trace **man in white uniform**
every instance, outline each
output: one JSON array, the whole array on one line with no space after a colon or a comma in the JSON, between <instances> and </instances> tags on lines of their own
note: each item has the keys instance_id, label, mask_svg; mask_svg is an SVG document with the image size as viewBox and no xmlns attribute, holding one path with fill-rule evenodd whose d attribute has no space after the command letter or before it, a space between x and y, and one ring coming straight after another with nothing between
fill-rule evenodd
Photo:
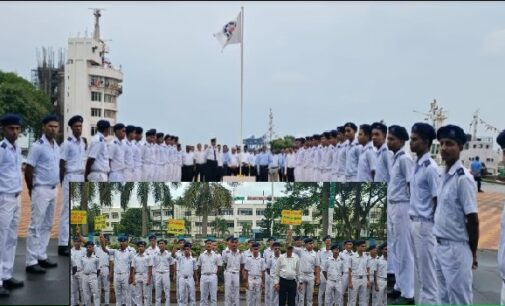
<instances>
[{"instance_id":1,"label":"man in white uniform","mask_svg":"<svg viewBox=\"0 0 505 306\"><path fill-rule=\"evenodd\" d=\"M179 255L176 254L176 245L174 240L174 247L172 251L172 257L176 259L177 265L177 276L178 280L177 282L178 300L179 306L187 305L192 306L196 306L195 291L195 284L197 284L197 279L196 272L198 268L197 264L196 259L192 257L191 252L191 243L185 242L183 248L183 254Z\"/></svg>"},{"instance_id":2,"label":"man in white uniform","mask_svg":"<svg viewBox=\"0 0 505 306\"><path fill-rule=\"evenodd\" d=\"M325 293L324 305L331 306L342 305L338 303L342 300L342 284L341 284L344 266L343 259L339 256L339 252L340 248L338 244L333 244L331 247L332 256L327 259L322 266L323 275L326 280ZM323 303L318 303L318 305L323 305Z\"/></svg>"},{"instance_id":3,"label":"man in white uniform","mask_svg":"<svg viewBox=\"0 0 505 306\"><path fill-rule=\"evenodd\" d=\"M107 143L106 138L109 134L110 123L106 120L99 120L97 123L97 131L92 140L89 148L89 152L85 170L85 180L93 182L107 182L110 169L109 152Z\"/></svg>"},{"instance_id":4,"label":"man in white uniform","mask_svg":"<svg viewBox=\"0 0 505 306\"><path fill-rule=\"evenodd\" d=\"M217 274L221 270L222 266L222 260L220 256L212 250L212 246L213 240L209 239L205 241L206 245L206 251L200 254L197 264L199 268L200 282L201 302L200 306L205 306L209 305L209 298L210 300L210 306L217 306L217 285L218 281Z\"/></svg>"},{"instance_id":5,"label":"man in white uniform","mask_svg":"<svg viewBox=\"0 0 505 306\"><path fill-rule=\"evenodd\" d=\"M501 301L500 304L505 306L505 206L502 213L501 221L500 244L498 254L498 267L500 267L500 275L502 279ZM500 146L502 150L503 157L503 161L505 164L505 129L497 136L497 142Z\"/></svg>"},{"instance_id":6,"label":"man in white uniform","mask_svg":"<svg viewBox=\"0 0 505 306\"><path fill-rule=\"evenodd\" d=\"M241 252L237 248L238 243L238 239L234 237L229 237L228 241L229 245L229 249L223 251L222 256L222 260L226 267L224 272L225 290L225 306L239 306L240 304L239 300L240 288L240 275L242 256Z\"/></svg>"},{"instance_id":7,"label":"man in white uniform","mask_svg":"<svg viewBox=\"0 0 505 306\"><path fill-rule=\"evenodd\" d=\"M100 296L98 288L98 277L100 274L99 263L99 259L94 253L94 244L91 240L85 243L86 249L86 256L81 257L82 273L81 280L83 291L84 301L84 305L89 305L100 306Z\"/></svg>"},{"instance_id":8,"label":"man in white uniform","mask_svg":"<svg viewBox=\"0 0 505 306\"><path fill-rule=\"evenodd\" d=\"M258 250L259 248L259 244L255 242L252 246L252 256L247 259L244 267L245 275L245 279L247 291L247 306L259 306L261 301L261 290L264 289L264 279L265 263L264 259L260 255Z\"/></svg>"}]
</instances>

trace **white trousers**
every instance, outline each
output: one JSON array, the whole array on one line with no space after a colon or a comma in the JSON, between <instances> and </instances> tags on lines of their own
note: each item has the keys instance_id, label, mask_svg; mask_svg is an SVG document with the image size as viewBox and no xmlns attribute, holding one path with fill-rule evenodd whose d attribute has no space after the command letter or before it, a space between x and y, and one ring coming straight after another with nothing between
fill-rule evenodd
<instances>
[{"instance_id":1,"label":"white trousers","mask_svg":"<svg viewBox=\"0 0 505 306\"><path fill-rule=\"evenodd\" d=\"M412 244L412 239L410 233L410 218L408 214L409 202L393 204L388 203L388 224L391 220L391 234L388 230L388 239L391 238L391 247L388 243L388 260L391 253L394 257L395 276L396 280L395 289L401 291L401 296L408 298L414 298L414 260Z\"/></svg>"},{"instance_id":2,"label":"white trousers","mask_svg":"<svg viewBox=\"0 0 505 306\"><path fill-rule=\"evenodd\" d=\"M141 166L134 168L134 182L138 182L142 181L143 176L142 175L142 171L143 167Z\"/></svg>"},{"instance_id":3,"label":"white trousers","mask_svg":"<svg viewBox=\"0 0 505 306\"><path fill-rule=\"evenodd\" d=\"M178 289L178 305L181 306L195 306L196 304L196 298L194 277L192 276L188 276L187 278L182 276L179 276L177 281L178 285L177 287Z\"/></svg>"},{"instance_id":4,"label":"white trousers","mask_svg":"<svg viewBox=\"0 0 505 306\"><path fill-rule=\"evenodd\" d=\"M56 194L56 188L52 188L47 186L37 186L32 189L32 211L30 224L28 228L26 263L26 266L34 265L38 263L38 260L47 260L47 247L49 242L51 229L54 216L54 210Z\"/></svg>"},{"instance_id":5,"label":"white trousers","mask_svg":"<svg viewBox=\"0 0 505 306\"><path fill-rule=\"evenodd\" d=\"M360 278L352 276L352 281L353 289L349 288L349 301L348 305L351 306L355 306L357 302L357 298L359 297L359 305L362 306L368 306L368 297L367 280L366 276L360 279Z\"/></svg>"},{"instance_id":6,"label":"white trousers","mask_svg":"<svg viewBox=\"0 0 505 306\"><path fill-rule=\"evenodd\" d=\"M147 292L148 288L147 283L148 277L147 272L145 273L136 273L135 276L134 289L135 287L134 298L134 304L138 306L146 305L150 305L150 300L149 302Z\"/></svg>"},{"instance_id":7,"label":"white trousers","mask_svg":"<svg viewBox=\"0 0 505 306\"><path fill-rule=\"evenodd\" d=\"M105 266L104 267L100 267L100 274L98 277L98 286L99 294L101 295L102 288L104 291L104 302L105 304L109 304L110 300L110 285L108 277L109 273L109 268Z\"/></svg>"},{"instance_id":8,"label":"white trousers","mask_svg":"<svg viewBox=\"0 0 505 306\"><path fill-rule=\"evenodd\" d=\"M503 280L501 292L501 301L500 305L505 305L505 280Z\"/></svg>"},{"instance_id":9,"label":"white trousers","mask_svg":"<svg viewBox=\"0 0 505 306\"><path fill-rule=\"evenodd\" d=\"M70 182L84 182L84 175L80 174L66 174L63 181L63 195L61 212L60 216L60 220L58 236L58 246L68 246L69 242L69 209L70 205L69 204L70 200L69 195L69 186Z\"/></svg>"},{"instance_id":10,"label":"white trousers","mask_svg":"<svg viewBox=\"0 0 505 306\"><path fill-rule=\"evenodd\" d=\"M91 172L90 174L89 172L87 179L91 182L107 182L108 180L108 175L107 173L99 172Z\"/></svg>"},{"instance_id":11,"label":"white trousers","mask_svg":"<svg viewBox=\"0 0 505 306\"><path fill-rule=\"evenodd\" d=\"M348 280L349 276L348 272L344 272L343 276L342 277L342 291L341 289L342 294L339 298L342 300L339 303L339 305L344 305L344 296L346 292L348 292ZM350 296L348 293L348 304Z\"/></svg>"},{"instance_id":12,"label":"white trousers","mask_svg":"<svg viewBox=\"0 0 505 306\"><path fill-rule=\"evenodd\" d=\"M239 306L240 304L239 297L240 299L240 272L233 273L228 271L224 271L225 291L225 299L224 306Z\"/></svg>"},{"instance_id":13,"label":"white trousers","mask_svg":"<svg viewBox=\"0 0 505 306\"><path fill-rule=\"evenodd\" d=\"M415 264L420 285L420 295L418 303L421 304L436 305L440 304L438 293L437 275L435 269L435 249L436 239L432 232L433 223L428 221L412 221L410 226L412 241L413 251L415 259Z\"/></svg>"},{"instance_id":14,"label":"white trousers","mask_svg":"<svg viewBox=\"0 0 505 306\"><path fill-rule=\"evenodd\" d=\"M97 275L93 273L88 275L84 274L81 275L81 282L83 290L83 293L84 305L89 306L93 305L96 306L100 306L100 297L98 288L98 284Z\"/></svg>"},{"instance_id":15,"label":"white trousers","mask_svg":"<svg viewBox=\"0 0 505 306\"><path fill-rule=\"evenodd\" d=\"M114 273L114 287L116 300L116 304L119 305L128 305L130 304L130 300L128 299L129 295L129 285L128 283L129 273Z\"/></svg>"},{"instance_id":16,"label":"white trousers","mask_svg":"<svg viewBox=\"0 0 505 306\"><path fill-rule=\"evenodd\" d=\"M205 306L209 305L209 298L210 300L210 306L217 306L217 284L218 282L217 275L215 274L208 275L202 274L200 280L201 303L200 304L201 306Z\"/></svg>"},{"instance_id":17,"label":"white trousers","mask_svg":"<svg viewBox=\"0 0 505 306\"><path fill-rule=\"evenodd\" d=\"M326 285L327 281L322 272L320 272L320 282L318 294L318 305L323 305L325 301Z\"/></svg>"},{"instance_id":18,"label":"white trousers","mask_svg":"<svg viewBox=\"0 0 505 306\"><path fill-rule=\"evenodd\" d=\"M135 182L135 169L130 168L126 168L124 172L124 181L127 182Z\"/></svg>"},{"instance_id":19,"label":"white trousers","mask_svg":"<svg viewBox=\"0 0 505 306\"><path fill-rule=\"evenodd\" d=\"M149 182L155 181L153 179L153 172L152 174L153 166L150 164L143 164L142 175L142 181Z\"/></svg>"},{"instance_id":20,"label":"white trousers","mask_svg":"<svg viewBox=\"0 0 505 306\"><path fill-rule=\"evenodd\" d=\"M302 182L302 168L300 166L296 166L294 169L294 181L297 182Z\"/></svg>"},{"instance_id":21,"label":"white trousers","mask_svg":"<svg viewBox=\"0 0 505 306\"><path fill-rule=\"evenodd\" d=\"M83 300L83 294L81 284L81 272L77 272L76 274L71 276L71 305L78 305L82 304Z\"/></svg>"},{"instance_id":22,"label":"white trousers","mask_svg":"<svg viewBox=\"0 0 505 306\"><path fill-rule=\"evenodd\" d=\"M324 305L322 302L317 304L319 305L332 306L343 306L342 301L342 284L340 280L328 280L326 281L325 290L325 294Z\"/></svg>"},{"instance_id":23,"label":"white trousers","mask_svg":"<svg viewBox=\"0 0 505 306\"><path fill-rule=\"evenodd\" d=\"M124 170L119 170L121 171L112 171L110 172L108 181L111 182L124 182L125 180Z\"/></svg>"},{"instance_id":24,"label":"white trousers","mask_svg":"<svg viewBox=\"0 0 505 306\"><path fill-rule=\"evenodd\" d=\"M165 305L168 306L170 305L170 273L168 272L162 273L156 272L155 277L155 299L156 303L155 304L156 306L160 306L161 304L162 291L166 292L165 293L165 299L166 297Z\"/></svg>"},{"instance_id":25,"label":"white trousers","mask_svg":"<svg viewBox=\"0 0 505 306\"><path fill-rule=\"evenodd\" d=\"M20 212L20 196L15 194L0 194L0 245L2 246L0 249L0 286L2 286L2 280L4 280L12 278L14 260L15 258L15 253L17 242L17 232L19 224Z\"/></svg>"},{"instance_id":26,"label":"white trousers","mask_svg":"<svg viewBox=\"0 0 505 306\"><path fill-rule=\"evenodd\" d=\"M261 276L249 276L248 279L248 286L246 291L247 305L248 306L259 306L261 303L261 284L262 280Z\"/></svg>"},{"instance_id":27,"label":"white trousers","mask_svg":"<svg viewBox=\"0 0 505 306\"><path fill-rule=\"evenodd\" d=\"M303 284L302 288L297 290L298 292L297 305L303 306L306 300L306 305L308 306L312 306L313 302L314 280L314 274L312 273L301 273L301 277L300 278L303 283Z\"/></svg>"},{"instance_id":28,"label":"white trousers","mask_svg":"<svg viewBox=\"0 0 505 306\"><path fill-rule=\"evenodd\" d=\"M436 265L438 284L441 304L462 305L469 305L473 303L473 297L472 284L473 280L472 265L473 259L468 242L460 242L445 240L441 244L437 244L435 251L437 260Z\"/></svg>"},{"instance_id":29,"label":"white trousers","mask_svg":"<svg viewBox=\"0 0 505 306\"><path fill-rule=\"evenodd\" d=\"M275 277L270 275L268 275L265 277L270 279L269 284L268 288L267 286L266 288L269 293L269 299L267 303L266 301L266 306L278 306L279 302L278 303L279 297L279 293L276 289L275 291L275 282L274 284Z\"/></svg>"},{"instance_id":30,"label":"white trousers","mask_svg":"<svg viewBox=\"0 0 505 306\"><path fill-rule=\"evenodd\" d=\"M373 288L371 288L372 292L372 306L386 306L387 300L387 293L386 289L387 285L387 279L379 278L378 276L378 287L379 291L375 291L375 284Z\"/></svg>"}]
</instances>

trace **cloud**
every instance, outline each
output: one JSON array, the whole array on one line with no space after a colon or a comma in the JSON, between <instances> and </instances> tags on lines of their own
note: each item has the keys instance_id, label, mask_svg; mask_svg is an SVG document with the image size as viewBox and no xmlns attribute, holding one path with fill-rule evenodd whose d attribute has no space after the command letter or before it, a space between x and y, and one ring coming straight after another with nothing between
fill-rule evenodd
<instances>
[{"instance_id":1,"label":"cloud","mask_svg":"<svg viewBox=\"0 0 505 306\"><path fill-rule=\"evenodd\" d=\"M505 28L500 30L494 31L488 34L483 38L482 51L485 55L491 56L505 55Z\"/></svg>"},{"instance_id":2,"label":"cloud","mask_svg":"<svg viewBox=\"0 0 505 306\"><path fill-rule=\"evenodd\" d=\"M273 74L271 78L271 82L275 85L296 85L305 84L309 82L309 79L303 74L299 72L293 71L278 71Z\"/></svg>"}]
</instances>

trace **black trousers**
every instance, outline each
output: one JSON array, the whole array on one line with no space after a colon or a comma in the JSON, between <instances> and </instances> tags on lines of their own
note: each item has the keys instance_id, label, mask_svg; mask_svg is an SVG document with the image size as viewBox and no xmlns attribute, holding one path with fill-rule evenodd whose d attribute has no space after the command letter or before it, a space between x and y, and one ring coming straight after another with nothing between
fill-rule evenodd
<instances>
[{"instance_id":1,"label":"black trousers","mask_svg":"<svg viewBox=\"0 0 505 306\"><path fill-rule=\"evenodd\" d=\"M223 167L218 166L217 169L217 176L216 178L218 182L219 180L219 183L222 179L224 171L223 173Z\"/></svg>"},{"instance_id":2,"label":"black trousers","mask_svg":"<svg viewBox=\"0 0 505 306\"><path fill-rule=\"evenodd\" d=\"M279 181L281 182L285 182L286 180L286 176L284 172L284 167L280 167L282 168L279 168L278 173L279 171Z\"/></svg>"},{"instance_id":3,"label":"black trousers","mask_svg":"<svg viewBox=\"0 0 505 306\"><path fill-rule=\"evenodd\" d=\"M474 176L474 179L477 183L478 191L481 191L481 176Z\"/></svg>"},{"instance_id":4,"label":"black trousers","mask_svg":"<svg viewBox=\"0 0 505 306\"><path fill-rule=\"evenodd\" d=\"M201 182L205 181L205 171L206 165L204 164L196 164L196 169L194 173L194 181L196 182L200 181ZM200 175L200 180L198 180L199 178Z\"/></svg>"},{"instance_id":5,"label":"black trousers","mask_svg":"<svg viewBox=\"0 0 505 306\"><path fill-rule=\"evenodd\" d=\"M268 182L268 166L260 166L259 181L262 182Z\"/></svg>"},{"instance_id":6,"label":"black trousers","mask_svg":"<svg viewBox=\"0 0 505 306\"><path fill-rule=\"evenodd\" d=\"M294 182L294 168L287 168L287 182Z\"/></svg>"},{"instance_id":7,"label":"black trousers","mask_svg":"<svg viewBox=\"0 0 505 306\"><path fill-rule=\"evenodd\" d=\"M225 176L229 176L230 174L229 168L230 169L227 165L228 164L224 164L222 168L222 175Z\"/></svg>"},{"instance_id":8,"label":"black trousers","mask_svg":"<svg viewBox=\"0 0 505 306\"><path fill-rule=\"evenodd\" d=\"M217 165L217 161L209 160L208 159L206 166L206 182L217 182L217 173L218 169Z\"/></svg>"},{"instance_id":9,"label":"black trousers","mask_svg":"<svg viewBox=\"0 0 505 306\"><path fill-rule=\"evenodd\" d=\"M288 306L295 306L295 301L297 286L296 280L288 280L281 277L279 283L280 286L279 291L279 306L285 306L287 300Z\"/></svg>"},{"instance_id":10,"label":"black trousers","mask_svg":"<svg viewBox=\"0 0 505 306\"><path fill-rule=\"evenodd\" d=\"M192 182L194 175L194 170L193 172L194 166L192 165L183 165L181 173L181 181L184 182Z\"/></svg>"}]
</instances>

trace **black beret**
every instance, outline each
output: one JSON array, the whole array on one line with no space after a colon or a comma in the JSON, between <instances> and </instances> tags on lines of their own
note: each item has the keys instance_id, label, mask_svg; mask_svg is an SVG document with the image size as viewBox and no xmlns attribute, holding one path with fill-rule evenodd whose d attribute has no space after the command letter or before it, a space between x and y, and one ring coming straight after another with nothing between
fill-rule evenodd
<instances>
[{"instance_id":1,"label":"black beret","mask_svg":"<svg viewBox=\"0 0 505 306\"><path fill-rule=\"evenodd\" d=\"M100 129L106 129L110 128L110 122L107 120L99 120L97 123L97 128Z\"/></svg>"},{"instance_id":2,"label":"black beret","mask_svg":"<svg viewBox=\"0 0 505 306\"><path fill-rule=\"evenodd\" d=\"M250 239L249 241L248 239L248 243L252 243L250 242L254 243L256 241L254 239Z\"/></svg>"},{"instance_id":3,"label":"black beret","mask_svg":"<svg viewBox=\"0 0 505 306\"><path fill-rule=\"evenodd\" d=\"M372 128L371 125L367 124L362 124L361 126L360 124L360 129L363 130L366 135L371 135Z\"/></svg>"},{"instance_id":4,"label":"black beret","mask_svg":"<svg viewBox=\"0 0 505 306\"><path fill-rule=\"evenodd\" d=\"M372 245L368 247L367 250L368 251L370 251L377 248L375 245Z\"/></svg>"},{"instance_id":5,"label":"black beret","mask_svg":"<svg viewBox=\"0 0 505 306\"><path fill-rule=\"evenodd\" d=\"M321 136L317 134L316 134L311 137L315 140L320 140Z\"/></svg>"},{"instance_id":6,"label":"black beret","mask_svg":"<svg viewBox=\"0 0 505 306\"><path fill-rule=\"evenodd\" d=\"M216 139L217 138L213 138L209 141L213 142L214 141L215 143Z\"/></svg>"},{"instance_id":7,"label":"black beret","mask_svg":"<svg viewBox=\"0 0 505 306\"><path fill-rule=\"evenodd\" d=\"M82 123L83 121L83 117L79 115L74 115L76 116L71 117L68 122L68 126L72 126L74 123L78 122Z\"/></svg>"},{"instance_id":8,"label":"black beret","mask_svg":"<svg viewBox=\"0 0 505 306\"><path fill-rule=\"evenodd\" d=\"M254 248L259 248L259 243L255 242L256 243L253 243L251 247Z\"/></svg>"},{"instance_id":9,"label":"black beret","mask_svg":"<svg viewBox=\"0 0 505 306\"><path fill-rule=\"evenodd\" d=\"M406 141L409 139L409 136L406 129L403 127L396 125L391 125L388 130L389 134L390 134L396 137L401 140Z\"/></svg>"},{"instance_id":10,"label":"black beret","mask_svg":"<svg viewBox=\"0 0 505 306\"><path fill-rule=\"evenodd\" d=\"M127 125L129 126L126 126L126 134L128 134L136 131L134 130L136 129L135 126L131 125Z\"/></svg>"},{"instance_id":11,"label":"black beret","mask_svg":"<svg viewBox=\"0 0 505 306\"><path fill-rule=\"evenodd\" d=\"M275 238L273 237L269 237L267 240L267 242L274 241L275 241Z\"/></svg>"},{"instance_id":12,"label":"black beret","mask_svg":"<svg viewBox=\"0 0 505 306\"><path fill-rule=\"evenodd\" d=\"M417 122L419 123L415 123L412 127L411 132L416 134L420 137L425 140L429 140L430 141L435 139L436 137L436 133L434 128L429 124L421 122Z\"/></svg>"},{"instance_id":13,"label":"black beret","mask_svg":"<svg viewBox=\"0 0 505 306\"><path fill-rule=\"evenodd\" d=\"M143 128L141 127L135 127L135 132L139 134L142 134L143 132Z\"/></svg>"},{"instance_id":14,"label":"black beret","mask_svg":"<svg viewBox=\"0 0 505 306\"><path fill-rule=\"evenodd\" d=\"M309 243L313 242L313 239L311 238L305 238L304 241L304 243Z\"/></svg>"},{"instance_id":15,"label":"black beret","mask_svg":"<svg viewBox=\"0 0 505 306\"><path fill-rule=\"evenodd\" d=\"M387 248L387 242L385 242L379 246L379 250L383 250L386 246Z\"/></svg>"},{"instance_id":16,"label":"black beret","mask_svg":"<svg viewBox=\"0 0 505 306\"><path fill-rule=\"evenodd\" d=\"M234 237L232 237L232 239L231 237L229 241L232 242L238 242L238 238Z\"/></svg>"},{"instance_id":17,"label":"black beret","mask_svg":"<svg viewBox=\"0 0 505 306\"><path fill-rule=\"evenodd\" d=\"M173 136L172 138L177 142L179 138L178 136Z\"/></svg>"},{"instance_id":18,"label":"black beret","mask_svg":"<svg viewBox=\"0 0 505 306\"><path fill-rule=\"evenodd\" d=\"M464 145L466 143L467 139L466 135L461 127L453 125L447 125L438 129L437 134L437 138L439 141L443 138L447 138L451 139L455 141L460 145Z\"/></svg>"},{"instance_id":19,"label":"black beret","mask_svg":"<svg viewBox=\"0 0 505 306\"><path fill-rule=\"evenodd\" d=\"M233 236L228 236L226 239L226 241L229 241L233 238L235 237Z\"/></svg>"},{"instance_id":20,"label":"black beret","mask_svg":"<svg viewBox=\"0 0 505 306\"><path fill-rule=\"evenodd\" d=\"M353 243L354 244L353 240L346 240L345 239L344 244L350 243Z\"/></svg>"},{"instance_id":21,"label":"black beret","mask_svg":"<svg viewBox=\"0 0 505 306\"><path fill-rule=\"evenodd\" d=\"M141 245L145 247L146 246L146 242L144 241L138 241L137 244L139 247Z\"/></svg>"},{"instance_id":22,"label":"black beret","mask_svg":"<svg viewBox=\"0 0 505 306\"><path fill-rule=\"evenodd\" d=\"M384 124L380 122L375 122L371 125L372 129L376 129L380 130L383 134L387 134L387 126Z\"/></svg>"},{"instance_id":23,"label":"black beret","mask_svg":"<svg viewBox=\"0 0 505 306\"><path fill-rule=\"evenodd\" d=\"M156 137L158 138L162 138L164 135L165 134L161 132L157 132L159 133L156 133Z\"/></svg>"},{"instance_id":24,"label":"black beret","mask_svg":"<svg viewBox=\"0 0 505 306\"><path fill-rule=\"evenodd\" d=\"M345 127L343 126L339 126L338 128L337 126L337 132L339 133L343 133L341 134L345 133Z\"/></svg>"},{"instance_id":25,"label":"black beret","mask_svg":"<svg viewBox=\"0 0 505 306\"><path fill-rule=\"evenodd\" d=\"M179 241L177 242L185 242L187 241L183 238L181 238L177 240Z\"/></svg>"},{"instance_id":26,"label":"black beret","mask_svg":"<svg viewBox=\"0 0 505 306\"><path fill-rule=\"evenodd\" d=\"M128 237L123 235L123 236L118 237L118 241L121 242L123 242L128 241Z\"/></svg>"},{"instance_id":27,"label":"black beret","mask_svg":"<svg viewBox=\"0 0 505 306\"><path fill-rule=\"evenodd\" d=\"M299 241L303 239L299 236L295 236L297 237L294 237L294 241Z\"/></svg>"},{"instance_id":28,"label":"black beret","mask_svg":"<svg viewBox=\"0 0 505 306\"><path fill-rule=\"evenodd\" d=\"M214 242L214 240L209 238L210 239L205 240L205 244L206 243L212 242L210 243Z\"/></svg>"},{"instance_id":29,"label":"black beret","mask_svg":"<svg viewBox=\"0 0 505 306\"><path fill-rule=\"evenodd\" d=\"M500 145L502 149L505 149L505 130L503 130L498 136L496 140L499 145Z\"/></svg>"},{"instance_id":30,"label":"black beret","mask_svg":"<svg viewBox=\"0 0 505 306\"><path fill-rule=\"evenodd\" d=\"M321 135L328 139L328 137L329 139L331 135L330 132L325 132Z\"/></svg>"},{"instance_id":31,"label":"black beret","mask_svg":"<svg viewBox=\"0 0 505 306\"><path fill-rule=\"evenodd\" d=\"M159 241L158 239L158 243L159 245L162 241L164 244L168 244L168 241L164 239L160 239Z\"/></svg>"},{"instance_id":32,"label":"black beret","mask_svg":"<svg viewBox=\"0 0 505 306\"><path fill-rule=\"evenodd\" d=\"M110 235L108 234L104 234L104 236L105 240L110 241Z\"/></svg>"},{"instance_id":33,"label":"black beret","mask_svg":"<svg viewBox=\"0 0 505 306\"><path fill-rule=\"evenodd\" d=\"M298 140L302 143L300 144L304 144L306 140L304 139L306 138L301 138Z\"/></svg>"},{"instance_id":34,"label":"black beret","mask_svg":"<svg viewBox=\"0 0 505 306\"><path fill-rule=\"evenodd\" d=\"M125 128L125 125L121 123L118 123L114 125L113 129L114 131L119 130Z\"/></svg>"},{"instance_id":35,"label":"black beret","mask_svg":"<svg viewBox=\"0 0 505 306\"><path fill-rule=\"evenodd\" d=\"M43 123L41 124L46 124L52 121L54 121L58 122L59 120L58 121L58 116L55 114L49 114L47 115L43 118L41 122Z\"/></svg>"},{"instance_id":36,"label":"black beret","mask_svg":"<svg viewBox=\"0 0 505 306\"><path fill-rule=\"evenodd\" d=\"M156 235L153 234L151 235L147 238L151 241L152 240L156 240L157 239Z\"/></svg>"},{"instance_id":37,"label":"black beret","mask_svg":"<svg viewBox=\"0 0 505 306\"><path fill-rule=\"evenodd\" d=\"M188 247L189 248L193 247L192 246L192 244L188 242L187 241L184 245L184 248Z\"/></svg>"},{"instance_id":38,"label":"black beret","mask_svg":"<svg viewBox=\"0 0 505 306\"><path fill-rule=\"evenodd\" d=\"M164 140L171 139L172 139L172 136L168 134L167 133L164 137Z\"/></svg>"},{"instance_id":39,"label":"black beret","mask_svg":"<svg viewBox=\"0 0 505 306\"><path fill-rule=\"evenodd\" d=\"M337 137L338 133L337 130L331 130L330 134L331 134L332 137Z\"/></svg>"},{"instance_id":40,"label":"black beret","mask_svg":"<svg viewBox=\"0 0 505 306\"><path fill-rule=\"evenodd\" d=\"M347 128L348 127L354 130L355 131L357 130L357 126L353 123L351 122L347 122L344 126L344 128Z\"/></svg>"},{"instance_id":41,"label":"black beret","mask_svg":"<svg viewBox=\"0 0 505 306\"><path fill-rule=\"evenodd\" d=\"M331 246L331 250L338 248L340 251L340 245L336 243Z\"/></svg>"},{"instance_id":42,"label":"black beret","mask_svg":"<svg viewBox=\"0 0 505 306\"><path fill-rule=\"evenodd\" d=\"M274 242L272 245L272 247L280 247L280 242Z\"/></svg>"},{"instance_id":43,"label":"black beret","mask_svg":"<svg viewBox=\"0 0 505 306\"><path fill-rule=\"evenodd\" d=\"M152 136L156 135L156 129L151 129L145 132L146 136Z\"/></svg>"},{"instance_id":44,"label":"black beret","mask_svg":"<svg viewBox=\"0 0 505 306\"><path fill-rule=\"evenodd\" d=\"M86 248L88 246L94 246L94 245L93 241L87 241L85 244Z\"/></svg>"},{"instance_id":45,"label":"black beret","mask_svg":"<svg viewBox=\"0 0 505 306\"><path fill-rule=\"evenodd\" d=\"M362 245L366 243L365 240L359 240L355 242L356 246L358 246Z\"/></svg>"},{"instance_id":46,"label":"black beret","mask_svg":"<svg viewBox=\"0 0 505 306\"><path fill-rule=\"evenodd\" d=\"M11 113L8 113L1 117L0 121L0 125L4 126L13 125L21 125L21 118L19 115Z\"/></svg>"},{"instance_id":47,"label":"black beret","mask_svg":"<svg viewBox=\"0 0 505 306\"><path fill-rule=\"evenodd\" d=\"M326 235L323 239L323 241L329 239L331 240L331 236L330 235Z\"/></svg>"}]
</instances>

